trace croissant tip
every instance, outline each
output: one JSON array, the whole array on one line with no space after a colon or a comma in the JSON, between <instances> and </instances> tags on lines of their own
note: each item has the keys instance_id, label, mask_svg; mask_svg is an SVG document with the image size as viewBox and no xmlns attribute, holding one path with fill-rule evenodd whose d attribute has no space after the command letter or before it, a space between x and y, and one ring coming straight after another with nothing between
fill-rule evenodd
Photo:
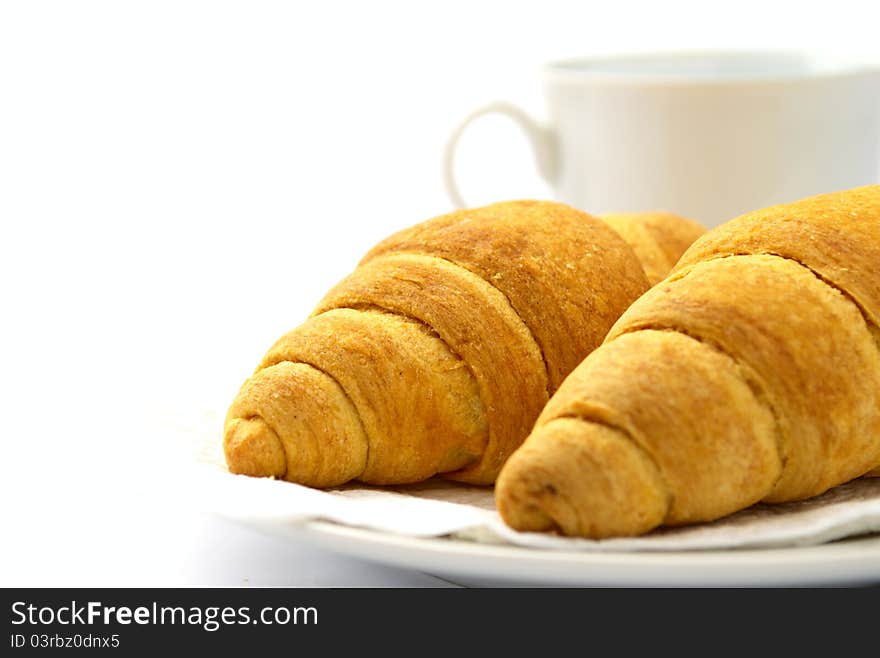
<instances>
[{"instance_id":1,"label":"croissant tip","mask_svg":"<svg viewBox=\"0 0 880 658\"><path fill-rule=\"evenodd\" d=\"M553 418L537 428L519 451L506 462L496 484L496 498L501 516L508 525L519 531L539 531L554 530L564 535L595 539L643 534L663 522L670 503L663 481L654 465L621 430L578 418Z\"/></svg>"},{"instance_id":2,"label":"croissant tip","mask_svg":"<svg viewBox=\"0 0 880 658\"><path fill-rule=\"evenodd\" d=\"M233 473L259 477L283 477L286 472L286 459L282 443L277 435L261 417L245 419L237 418L227 423L224 439L224 450L228 468Z\"/></svg>"},{"instance_id":3,"label":"croissant tip","mask_svg":"<svg viewBox=\"0 0 880 658\"><path fill-rule=\"evenodd\" d=\"M527 462L512 459L502 472L496 483L496 502L499 513L507 525L521 532L538 532L555 531L566 535L563 525L567 521L572 522L572 510L566 507L566 500L555 496L558 492L553 485L548 483L549 479L543 469L530 469ZM547 496L554 498L548 505Z\"/></svg>"}]
</instances>

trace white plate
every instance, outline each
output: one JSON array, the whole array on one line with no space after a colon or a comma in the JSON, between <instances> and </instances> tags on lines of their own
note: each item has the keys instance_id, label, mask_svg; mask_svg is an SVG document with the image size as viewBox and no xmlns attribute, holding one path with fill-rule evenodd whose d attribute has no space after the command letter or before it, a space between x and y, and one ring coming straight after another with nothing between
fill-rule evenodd
<instances>
[{"instance_id":1,"label":"white plate","mask_svg":"<svg viewBox=\"0 0 880 658\"><path fill-rule=\"evenodd\" d=\"M746 510L717 523L663 535L651 543L652 551L627 541L617 549L607 544L600 550L578 550L576 542L510 538L492 524L493 497L486 489L429 482L407 488L405 492L356 487L338 491L324 492L266 479L230 475L216 453L217 441L204 444L205 452L185 483L192 486L192 475L201 478L196 489L206 508L228 519L297 541L307 541L337 553L440 576L455 583L480 585L613 586L786 586L880 584L880 534L864 535L871 530L880 533L880 480L854 481L813 500L767 510ZM705 549L720 537L724 546L785 545L778 548ZM507 539L508 543L480 543L463 538L469 536L488 541ZM847 535L859 537L814 545ZM461 537L440 536L456 531ZM697 533L687 540L684 532Z\"/></svg>"},{"instance_id":2,"label":"white plate","mask_svg":"<svg viewBox=\"0 0 880 658\"><path fill-rule=\"evenodd\" d=\"M396 567L418 570L464 585L557 586L741 586L750 587L773 586L860 585L880 584L880 536L849 539L817 546L751 550L702 551L652 553L601 553L540 550L503 545L489 545L454 539L421 539L318 521L310 521L303 524L258 524L261 530L309 542L335 552Z\"/></svg>"}]
</instances>

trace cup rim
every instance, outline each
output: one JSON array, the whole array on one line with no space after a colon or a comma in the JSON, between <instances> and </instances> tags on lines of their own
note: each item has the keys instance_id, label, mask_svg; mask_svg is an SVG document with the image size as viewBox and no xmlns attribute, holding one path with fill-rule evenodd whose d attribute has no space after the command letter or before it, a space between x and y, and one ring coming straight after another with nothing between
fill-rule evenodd
<instances>
[{"instance_id":1,"label":"cup rim","mask_svg":"<svg viewBox=\"0 0 880 658\"><path fill-rule=\"evenodd\" d=\"M600 82L604 83L647 84L734 85L774 82L789 82L858 76L880 76L880 59L854 55L805 50L750 49L746 50L719 49L634 52L565 58L546 63L543 68L544 78L552 82L567 83ZM764 60L777 62L799 62L804 70L759 70L721 75L699 75L684 70L660 72L639 71L637 66L640 62L675 61L691 61L708 58L715 60ZM616 66L632 64L632 70L612 70L611 64Z\"/></svg>"}]
</instances>

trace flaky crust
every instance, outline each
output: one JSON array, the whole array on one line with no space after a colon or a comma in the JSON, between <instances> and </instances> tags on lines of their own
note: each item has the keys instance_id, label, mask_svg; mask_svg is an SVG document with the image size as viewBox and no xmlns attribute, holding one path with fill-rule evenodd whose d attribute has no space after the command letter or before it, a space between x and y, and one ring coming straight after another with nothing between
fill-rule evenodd
<instances>
[{"instance_id":1,"label":"flaky crust","mask_svg":"<svg viewBox=\"0 0 880 658\"><path fill-rule=\"evenodd\" d=\"M518 201L453 213L423 223L388 238L371 251L352 274L331 290L307 321L277 341L239 393L227 416L224 443L228 467L232 472L272 476L314 486L335 486L353 479L376 484L415 482L439 473L454 479L481 484L492 484L507 457L521 444L548 398L574 366L599 345L616 317L649 286L637 257L621 237L601 221L575 209L554 202Z\"/></svg>"},{"instance_id":2,"label":"flaky crust","mask_svg":"<svg viewBox=\"0 0 880 658\"><path fill-rule=\"evenodd\" d=\"M648 284L629 246L610 227L586 214L559 203L521 201L478 209L461 210L402 231L381 242L367 254L362 264L387 253L418 253L448 260L474 273L503 293L534 337L547 365L551 394L586 354L599 345L611 325Z\"/></svg>"},{"instance_id":3,"label":"flaky crust","mask_svg":"<svg viewBox=\"0 0 880 658\"><path fill-rule=\"evenodd\" d=\"M483 402L489 435L488 442L479 459L461 470L447 473L447 477L477 483L492 482L504 462L527 434L547 400L549 383L541 354L531 334L502 293L475 274L448 261L431 256L403 253L386 255L369 260L327 294L314 313L320 314L334 308L359 308L380 306L390 311L414 318L431 327L442 341L467 365L479 388L479 399Z\"/></svg>"},{"instance_id":4,"label":"flaky crust","mask_svg":"<svg viewBox=\"0 0 880 658\"><path fill-rule=\"evenodd\" d=\"M487 421L474 377L459 357L421 323L393 314L376 310L334 309L316 316L283 337L270 349L259 370L284 362L307 363L333 378L352 401L364 430L369 446L365 469L356 476L362 481L377 484L420 481L440 471L459 469L476 459L482 452L488 437ZM285 417L297 419L307 411L298 411ZM313 398L306 391L305 399L310 406Z\"/></svg>"},{"instance_id":5,"label":"flaky crust","mask_svg":"<svg viewBox=\"0 0 880 658\"><path fill-rule=\"evenodd\" d=\"M712 259L683 269L647 293L622 316L608 335L609 342L621 334L646 328L660 328L681 331L720 348L753 374L753 382L777 417L782 452L786 467L782 478L765 498L772 502L812 497L839 483L856 477L880 462L880 447L877 408L880 403L880 354L857 307L838 291L819 280L812 272L793 261L773 256L757 255Z\"/></svg>"},{"instance_id":6,"label":"flaky crust","mask_svg":"<svg viewBox=\"0 0 880 658\"><path fill-rule=\"evenodd\" d=\"M683 269L697 262L721 256L740 254L775 254L800 263L856 301L874 326L880 326L880 224L878 220L880 201L880 185L872 185L846 191L812 197L790 204L771 207L741 216L713 230L698 240L682 256L676 269Z\"/></svg>"},{"instance_id":7,"label":"flaky crust","mask_svg":"<svg viewBox=\"0 0 880 658\"><path fill-rule=\"evenodd\" d=\"M613 326L605 342L578 367L549 402L521 450L512 457L498 479L496 495L503 518L515 528L534 528L536 519L567 534L595 537L639 534L659 525L711 520L759 501L780 502L813 496L878 467L880 458L880 342L876 319L880 301L880 186L874 185L750 213L704 235L684 255L670 275L634 303ZM628 482L642 458L630 449L628 463L621 467L619 454L607 460L608 434L597 435L596 423L618 430L617 439L631 442L658 467L659 479L640 479L629 497L604 493L619 469ZM560 418L579 418L587 423L568 428L565 442L549 427ZM564 514L547 496L548 487L567 502ZM522 478L528 472L541 472L542 488ZM658 515L656 501L665 495L671 503ZM595 463L605 463L608 471L598 479ZM578 471L591 479L577 480Z\"/></svg>"}]
</instances>

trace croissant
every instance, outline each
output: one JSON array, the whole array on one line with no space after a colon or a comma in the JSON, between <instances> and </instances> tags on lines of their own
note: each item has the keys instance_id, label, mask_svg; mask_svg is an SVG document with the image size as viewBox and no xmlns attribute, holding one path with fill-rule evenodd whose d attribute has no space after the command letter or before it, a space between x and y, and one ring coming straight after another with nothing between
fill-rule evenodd
<instances>
[{"instance_id":1,"label":"croissant","mask_svg":"<svg viewBox=\"0 0 880 658\"><path fill-rule=\"evenodd\" d=\"M399 232L373 247L354 272L329 292L306 322L276 341L231 404L224 426L224 450L228 468L234 473L280 478L315 487L331 487L353 480L376 484L408 483L439 474L468 483L491 484L508 456L526 437L543 406L573 368L601 342L613 322L649 285L633 249L604 223L580 211L554 202L518 201L451 213ZM665 219L668 233L680 231L681 218Z\"/></svg>"},{"instance_id":2,"label":"croissant","mask_svg":"<svg viewBox=\"0 0 880 658\"><path fill-rule=\"evenodd\" d=\"M496 484L496 501L503 519L513 528L596 538L642 534L660 525L678 525L716 519L760 501L771 503L809 498L880 467L880 186L872 185L757 211L732 220L695 241L669 276L634 303L613 326L605 342L576 368L545 407L528 439L506 464Z\"/></svg>"}]
</instances>

